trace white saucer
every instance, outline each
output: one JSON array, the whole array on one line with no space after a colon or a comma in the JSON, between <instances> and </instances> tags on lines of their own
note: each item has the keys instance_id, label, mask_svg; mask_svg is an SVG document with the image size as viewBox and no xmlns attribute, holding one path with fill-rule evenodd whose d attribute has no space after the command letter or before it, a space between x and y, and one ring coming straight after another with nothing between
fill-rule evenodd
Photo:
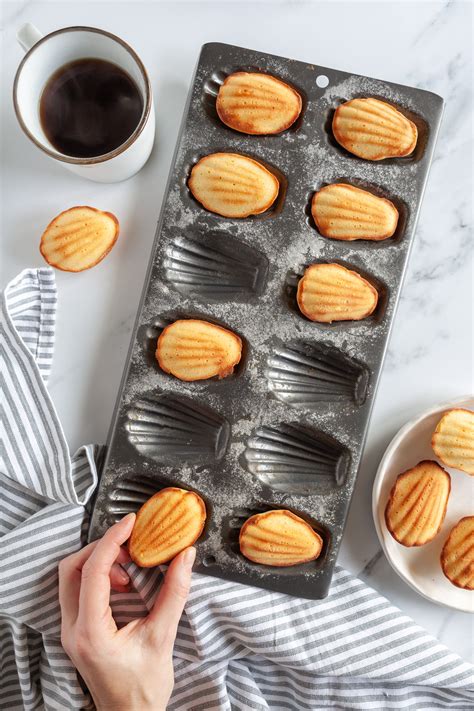
<instances>
[{"instance_id":1,"label":"white saucer","mask_svg":"<svg viewBox=\"0 0 474 711\"><path fill-rule=\"evenodd\" d=\"M463 517L474 514L474 478L463 472L446 467L443 463L439 462L451 475L451 491L445 519L438 535L429 543L421 547L407 548L396 542L389 532L385 522L384 513L389 494L398 474L408 469L425 459L437 460L430 443L432 434L443 412L454 407L458 407L474 410L474 396L453 402L433 407L401 428L388 447L380 463L373 486L372 508L375 525L381 545L388 560L393 568L407 584L427 599L444 606L467 612L474 613L474 592L457 588L444 576L440 563L440 553L452 527Z\"/></svg>"}]
</instances>

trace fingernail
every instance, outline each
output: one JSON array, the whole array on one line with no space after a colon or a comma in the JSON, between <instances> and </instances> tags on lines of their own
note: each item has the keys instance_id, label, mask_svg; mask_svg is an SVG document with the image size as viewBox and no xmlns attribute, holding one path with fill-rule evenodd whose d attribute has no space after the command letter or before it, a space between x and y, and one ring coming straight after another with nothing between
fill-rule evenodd
<instances>
[{"instance_id":1,"label":"fingernail","mask_svg":"<svg viewBox=\"0 0 474 711\"><path fill-rule=\"evenodd\" d=\"M186 549L182 557L182 565L189 571L191 571L194 562L196 557L196 549L193 547L189 547L191 548Z\"/></svg>"},{"instance_id":2,"label":"fingernail","mask_svg":"<svg viewBox=\"0 0 474 711\"><path fill-rule=\"evenodd\" d=\"M122 569L119 574L120 579L123 584L125 585L129 583L130 582L130 578L128 574Z\"/></svg>"},{"instance_id":3,"label":"fingernail","mask_svg":"<svg viewBox=\"0 0 474 711\"><path fill-rule=\"evenodd\" d=\"M121 519L119 523L122 524L128 523L133 519L135 518L135 513L131 512L132 513L129 513Z\"/></svg>"}]
</instances>

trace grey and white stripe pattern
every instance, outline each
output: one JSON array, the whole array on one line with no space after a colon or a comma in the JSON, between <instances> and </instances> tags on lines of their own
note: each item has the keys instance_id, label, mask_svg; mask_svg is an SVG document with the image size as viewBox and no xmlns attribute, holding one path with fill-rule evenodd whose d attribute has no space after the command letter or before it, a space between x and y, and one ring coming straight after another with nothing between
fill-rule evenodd
<instances>
[{"instance_id":1,"label":"grey and white stripe pattern","mask_svg":"<svg viewBox=\"0 0 474 711\"><path fill-rule=\"evenodd\" d=\"M383 709L472 709L474 701L474 677L472 667L453 654L373 590L343 570L337 569L328 599L318 602L302 600L194 574L191 594L179 630L175 651L176 684L169 708L175 711L247 710ZM97 481L97 466L104 452L99 446L82 447L72 458L46 386L53 354L56 293L52 270L26 270L6 288L2 298L2 435L0 492L0 708L12 711L19 709L88 709L94 707L60 645L60 617L57 594L57 564L61 558L84 545L89 518L88 505ZM129 564L133 592L113 595L114 614L119 626L146 612L152 605L161 581L161 571L141 570Z\"/></svg>"}]
</instances>

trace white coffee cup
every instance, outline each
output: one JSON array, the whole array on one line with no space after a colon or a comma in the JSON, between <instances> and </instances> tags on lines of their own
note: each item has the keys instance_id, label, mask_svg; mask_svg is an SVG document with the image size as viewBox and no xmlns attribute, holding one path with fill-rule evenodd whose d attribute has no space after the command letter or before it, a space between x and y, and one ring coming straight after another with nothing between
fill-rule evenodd
<instances>
[{"instance_id":1,"label":"white coffee cup","mask_svg":"<svg viewBox=\"0 0 474 711\"><path fill-rule=\"evenodd\" d=\"M27 53L18 67L13 86L13 99L16 115L23 130L36 146L53 159L61 162L69 170L93 181L109 183L122 181L137 173L143 166L150 155L153 146L155 131L155 119L151 85L148 75L139 57L127 43L110 33L99 29L79 26L60 29L44 36L32 24L28 23L20 28L16 38ZM144 109L138 125L130 137L121 145L107 154L90 158L71 157L56 150L50 142L42 129L39 112L40 98L45 85L51 76L64 65L81 58L98 58L114 63L131 76L142 95Z\"/></svg>"}]
</instances>

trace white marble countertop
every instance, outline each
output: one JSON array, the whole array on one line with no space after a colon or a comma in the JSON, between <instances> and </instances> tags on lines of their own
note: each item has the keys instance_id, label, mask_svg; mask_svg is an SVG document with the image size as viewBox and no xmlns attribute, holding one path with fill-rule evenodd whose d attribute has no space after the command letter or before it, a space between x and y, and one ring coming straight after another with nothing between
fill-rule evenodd
<instances>
[{"instance_id":1,"label":"white marble countertop","mask_svg":"<svg viewBox=\"0 0 474 711\"><path fill-rule=\"evenodd\" d=\"M118 388L190 79L201 45L207 41L221 41L431 90L446 98L446 111L422 209L412 256L375 405L363 461L340 556L340 563L367 581L465 659L472 653L473 617L430 604L405 585L390 568L380 550L371 515L371 490L377 464L388 442L403 423L432 404L467 394L472 390L472 264L470 256L472 169L472 119L470 54L472 7L470 2L187 2L3 2L3 25L1 110L2 286L24 267L43 265L38 249L41 232L54 215L73 205L87 204L116 213L121 223L121 237L111 254L95 269L78 275L56 272L60 302L55 360L50 389L72 450L84 443L105 441ZM10 94L13 77L23 52L14 40L17 27L29 20L46 33L62 26L82 24L101 27L124 37L139 52L153 80L157 113L157 140L149 162L135 178L118 185L98 185L74 176L42 154L25 138L15 120Z\"/></svg>"}]
</instances>

